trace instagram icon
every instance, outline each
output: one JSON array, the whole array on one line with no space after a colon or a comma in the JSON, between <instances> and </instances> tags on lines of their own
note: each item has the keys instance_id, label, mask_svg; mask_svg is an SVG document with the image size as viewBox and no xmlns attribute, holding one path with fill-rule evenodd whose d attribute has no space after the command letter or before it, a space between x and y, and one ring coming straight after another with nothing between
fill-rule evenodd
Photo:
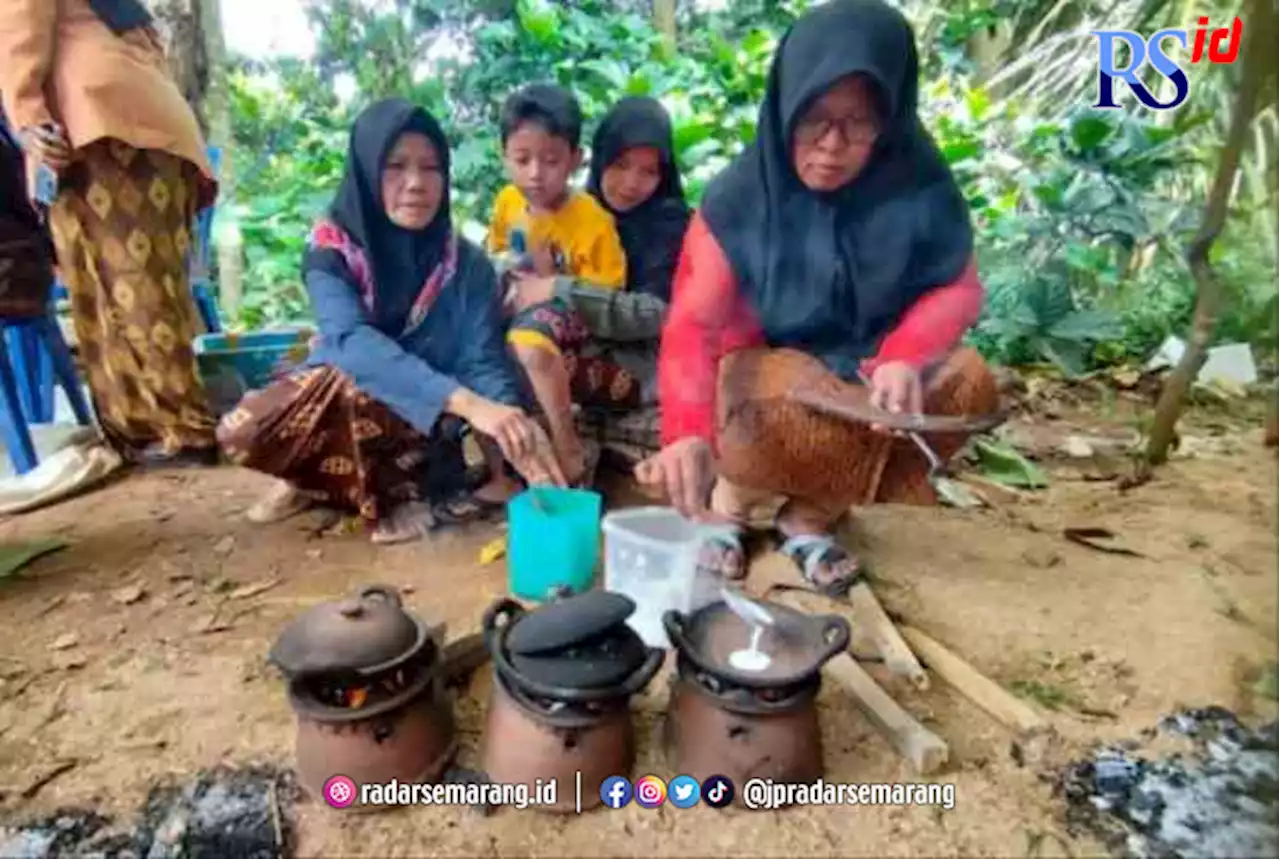
<instances>
[{"instance_id":1,"label":"instagram icon","mask_svg":"<svg viewBox=\"0 0 1280 859\"><path fill-rule=\"evenodd\" d=\"M667 794L665 782L656 776L649 775L636 780L634 787L635 801L644 808L655 808L660 806L664 803Z\"/></svg>"}]
</instances>

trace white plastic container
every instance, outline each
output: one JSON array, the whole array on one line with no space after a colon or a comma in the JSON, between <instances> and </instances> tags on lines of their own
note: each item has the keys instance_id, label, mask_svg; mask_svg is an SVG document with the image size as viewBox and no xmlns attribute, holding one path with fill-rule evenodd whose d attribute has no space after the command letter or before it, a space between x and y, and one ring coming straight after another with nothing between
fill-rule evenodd
<instances>
[{"instance_id":1,"label":"white plastic container","mask_svg":"<svg viewBox=\"0 0 1280 859\"><path fill-rule=\"evenodd\" d=\"M629 623L649 647L671 647L661 618L667 610L691 612L720 598L721 578L709 573L698 573L697 554L706 539L719 533L733 533L727 527L701 525L687 520L671 507L644 507L620 510L606 514L602 523L605 539L605 589L629 596L638 606Z\"/></svg>"}]
</instances>

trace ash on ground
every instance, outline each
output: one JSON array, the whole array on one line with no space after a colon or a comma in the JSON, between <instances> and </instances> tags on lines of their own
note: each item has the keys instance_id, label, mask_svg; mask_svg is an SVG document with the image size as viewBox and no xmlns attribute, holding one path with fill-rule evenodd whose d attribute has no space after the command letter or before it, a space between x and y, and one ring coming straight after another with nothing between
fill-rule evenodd
<instances>
[{"instance_id":1,"label":"ash on ground","mask_svg":"<svg viewBox=\"0 0 1280 859\"><path fill-rule=\"evenodd\" d=\"M1280 854L1277 725L1273 722L1256 730L1243 726L1230 711L1217 707L1180 712L1162 720L1158 728L1145 734L1149 740L1159 733L1187 738L1189 750L1152 761L1137 754L1138 743L1099 749L1091 759L1070 766L1060 785L1069 802L1067 817L1070 828L1084 827L1098 835L1116 852L1133 857L1275 857Z\"/></svg>"},{"instance_id":2,"label":"ash on ground","mask_svg":"<svg viewBox=\"0 0 1280 859\"><path fill-rule=\"evenodd\" d=\"M153 787L136 823L123 825L87 809L67 809L25 824L0 827L0 855L9 859L49 859L67 856L97 857L116 859L282 859L292 854L292 830L288 812L297 793L291 774L263 768L240 769L217 769L200 773L184 785Z\"/></svg>"}]
</instances>

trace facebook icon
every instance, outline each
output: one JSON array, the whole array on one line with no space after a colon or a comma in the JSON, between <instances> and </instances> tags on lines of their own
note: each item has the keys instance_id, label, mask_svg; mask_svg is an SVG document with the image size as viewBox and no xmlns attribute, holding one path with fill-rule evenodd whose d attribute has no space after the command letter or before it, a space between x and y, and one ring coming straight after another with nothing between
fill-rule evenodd
<instances>
[{"instance_id":1,"label":"facebook icon","mask_svg":"<svg viewBox=\"0 0 1280 859\"><path fill-rule=\"evenodd\" d=\"M605 805L612 809L620 809L629 803L633 796L633 789L629 780L619 776L611 776L602 782L600 788L600 796Z\"/></svg>"}]
</instances>

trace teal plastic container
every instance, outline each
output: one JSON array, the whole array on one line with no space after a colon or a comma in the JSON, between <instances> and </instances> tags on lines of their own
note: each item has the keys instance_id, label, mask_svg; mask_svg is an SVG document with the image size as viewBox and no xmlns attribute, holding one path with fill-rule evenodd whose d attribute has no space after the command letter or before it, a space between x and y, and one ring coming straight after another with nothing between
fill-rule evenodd
<instances>
[{"instance_id":1,"label":"teal plastic container","mask_svg":"<svg viewBox=\"0 0 1280 859\"><path fill-rule=\"evenodd\" d=\"M548 601L555 588L563 586L577 594L591 589L600 553L602 496L589 490L532 487L508 501L508 541L507 552L508 588L513 595L525 600Z\"/></svg>"}]
</instances>

